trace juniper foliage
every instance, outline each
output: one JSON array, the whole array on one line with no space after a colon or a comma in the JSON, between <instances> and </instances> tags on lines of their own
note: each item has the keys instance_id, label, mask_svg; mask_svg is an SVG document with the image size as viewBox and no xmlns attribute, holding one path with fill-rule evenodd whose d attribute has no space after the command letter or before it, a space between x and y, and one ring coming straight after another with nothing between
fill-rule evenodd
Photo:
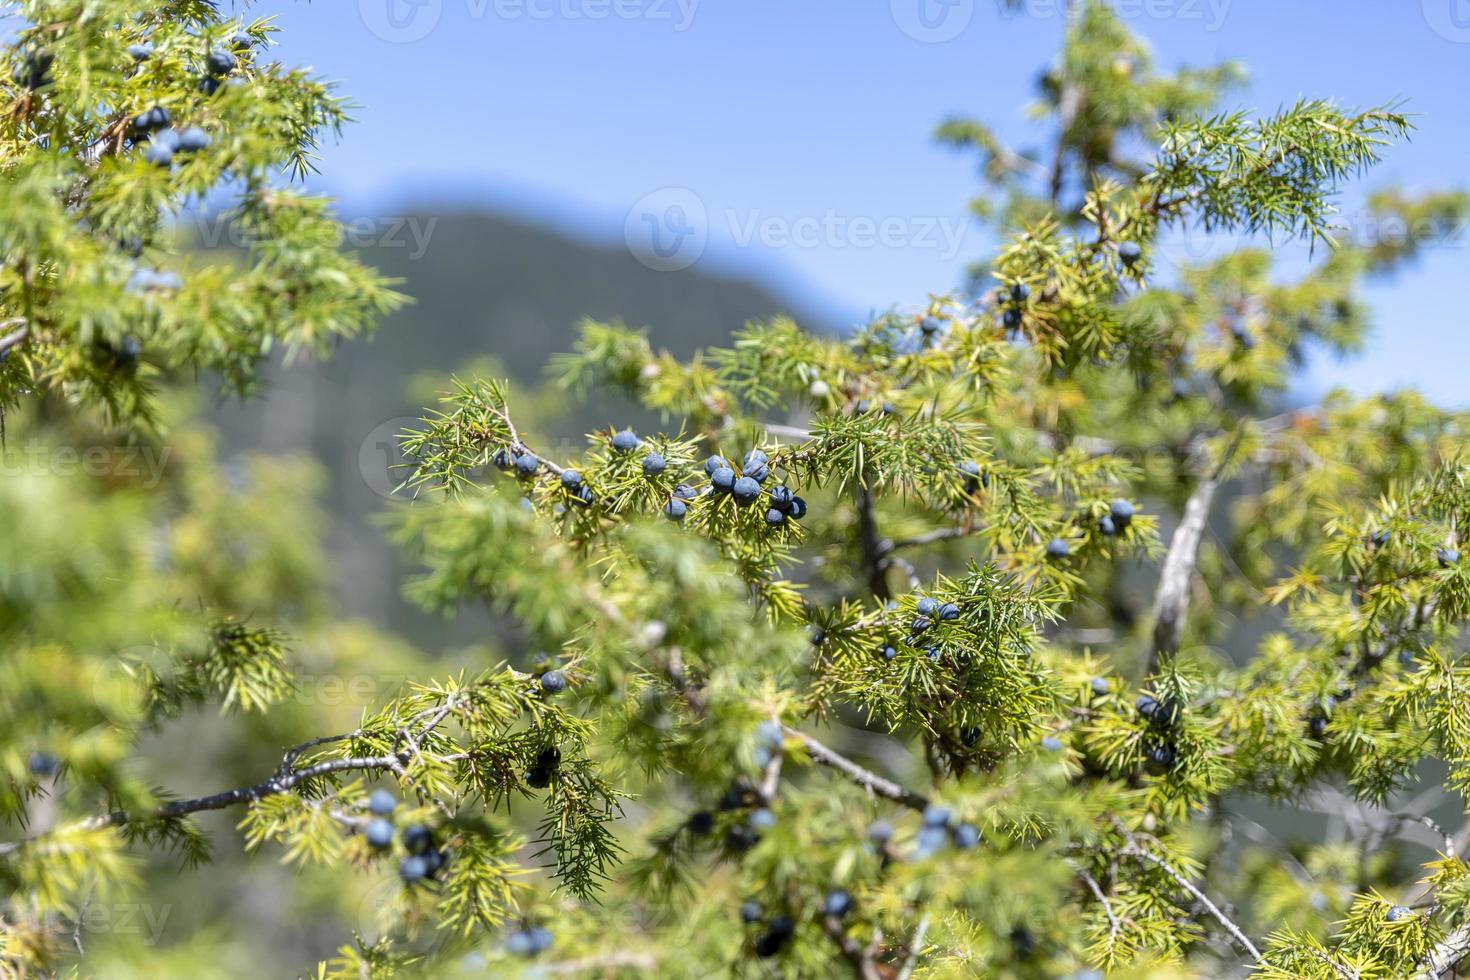
<instances>
[{"instance_id":1,"label":"juniper foliage","mask_svg":"<svg viewBox=\"0 0 1470 980\"><path fill-rule=\"evenodd\" d=\"M506 382L466 377L403 440L413 501L392 514L393 533L422 571L406 588L423 607L450 615L475 603L513 620L544 656L419 680L335 729L317 729L251 782L213 795L173 795L142 780L133 742L201 702L264 719L288 709L298 639L282 626L320 622L300 605L320 573L292 525L224 567L218 544L239 539L240 513L311 516L283 499L298 485L265 460L249 490L226 499L204 451L155 494L54 477L0 483L0 741L4 968L16 974L66 965L68 928L94 896L135 888L137 850L172 847L195 863L212 857L195 815L235 808L246 845L301 866L342 866L391 884L381 919L316 968L318 977L438 975L473 952L497 976L529 962L581 975L992 976L1447 976L1470 946L1465 830L1437 821L1470 783L1470 674L1457 641L1470 601L1456 530L1468 506L1465 418L1406 392L1280 411L1280 397L1306 355L1351 352L1368 326L1361 280L1412 260L1417 242L1336 242L1332 196L1409 132L1401 111L1306 100L1262 118L1220 109L1237 68L1162 74L1104 3L1078 4L1034 109L1048 152L1013 151L980 121L948 120L938 138L979 158L1001 246L965 292L886 312L847 337L814 336L786 318L746 325L726 346L680 361L622 324L590 323L552 372L566 390L616 389L663 415L665 432L593 431L578 458L558 457L519 424ZM7 50L3 156L3 402L64 401L80 408L76 425L124 422L140 440L166 415L154 387L184 365L203 365L244 390L273 346L323 350L399 300L383 282L331 247L326 206L277 183L346 112L322 83L268 61L269 23L227 23L209 3L21 3L29 25ZM163 217L226 185L253 243L242 263L215 267L169 252ZM156 106L210 134L209 147L168 168L147 161L138 117ZM1445 227L1465 214L1464 195L1372 196L1371 214ZM1283 840L1257 820L1265 808L1335 810L1348 834ZM1169 268L1170 242L1197 229L1242 235L1237 247ZM1270 628L1242 663L1220 652L1234 622L1254 615ZM1307 272L1283 276L1269 244L1295 240L1320 247ZM370 837L372 788L397 785L391 841ZM166 259L181 279L125 285ZM1412 854L1400 841L1409 828L1428 834L1431 854Z\"/></svg>"}]
</instances>

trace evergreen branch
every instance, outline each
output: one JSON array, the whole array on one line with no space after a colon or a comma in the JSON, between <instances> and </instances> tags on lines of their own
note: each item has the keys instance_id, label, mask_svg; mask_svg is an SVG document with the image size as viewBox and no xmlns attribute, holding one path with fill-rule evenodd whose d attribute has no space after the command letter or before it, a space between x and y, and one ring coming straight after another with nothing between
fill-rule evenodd
<instances>
[{"instance_id":1,"label":"evergreen branch","mask_svg":"<svg viewBox=\"0 0 1470 980\"><path fill-rule=\"evenodd\" d=\"M1236 923L1231 919L1197 886L1165 860L1142 845L1134 836L1119 825L1120 832L1124 833L1128 843L1121 853L1127 856L1135 857L1160 869L1198 901L1257 962L1262 961L1262 954Z\"/></svg>"},{"instance_id":2,"label":"evergreen branch","mask_svg":"<svg viewBox=\"0 0 1470 980\"><path fill-rule=\"evenodd\" d=\"M141 821L173 819L199 812L223 809L242 803L249 803L290 790L304 781L326 774L353 771L401 771L407 759L403 756L386 755L327 760L283 775L275 774L259 783L198 798L172 801L143 814L131 814L119 810L84 823L88 826L119 826Z\"/></svg>"}]
</instances>

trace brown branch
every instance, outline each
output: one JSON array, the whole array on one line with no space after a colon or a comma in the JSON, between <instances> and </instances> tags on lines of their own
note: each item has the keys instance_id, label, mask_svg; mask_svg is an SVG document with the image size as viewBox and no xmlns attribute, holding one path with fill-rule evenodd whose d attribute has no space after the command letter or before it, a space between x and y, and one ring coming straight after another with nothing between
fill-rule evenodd
<instances>
[{"instance_id":1,"label":"brown branch","mask_svg":"<svg viewBox=\"0 0 1470 980\"><path fill-rule=\"evenodd\" d=\"M118 810L84 819L74 826L91 829L149 821L175 819L196 813L223 809L243 803L250 803L289 791L309 779L341 772L390 772L406 778L406 764L417 754L424 739L451 711L463 705L462 692L457 696L449 698L444 705L426 709L410 720L409 726L422 717L432 715L434 721L416 734L399 733L399 743L406 737L407 745L400 748L397 742L391 754L325 760L300 769L293 768L301 754L316 746L343 741L357 736L360 731L314 738L291 748L284 755L280 765L270 777L254 784L205 796L171 801L144 812L134 813ZM47 836L54 830L25 839L0 844L0 854L10 853ZM464 758L462 754L446 758Z\"/></svg>"},{"instance_id":2,"label":"brown branch","mask_svg":"<svg viewBox=\"0 0 1470 980\"><path fill-rule=\"evenodd\" d=\"M865 572L869 591L881 602L886 602L891 596L887 581L886 564L883 560L885 542L881 539L875 518L871 493L866 486L858 486L856 493L856 505L858 517L858 535L863 568Z\"/></svg>"},{"instance_id":3,"label":"brown branch","mask_svg":"<svg viewBox=\"0 0 1470 980\"><path fill-rule=\"evenodd\" d=\"M853 938L847 935L843 929L840 920L828 915L824 920L824 931L838 946L844 957L851 965L854 975L861 980L885 980L878 969L872 950L866 949Z\"/></svg>"},{"instance_id":4,"label":"brown branch","mask_svg":"<svg viewBox=\"0 0 1470 980\"><path fill-rule=\"evenodd\" d=\"M89 826L119 826L143 820L171 819L198 812L223 809L240 803L251 802L287 791L306 780L335 772L360 771L401 770L403 760L394 756L376 756L329 760L283 775L277 774L256 784L207 796L170 802L143 814L129 814L124 811L118 811L86 821Z\"/></svg>"},{"instance_id":5,"label":"brown branch","mask_svg":"<svg viewBox=\"0 0 1470 980\"><path fill-rule=\"evenodd\" d=\"M837 770L875 795L881 796L919 811L925 810L930 803L926 798L866 769L798 730L782 726L788 736L802 741L809 756L817 763Z\"/></svg>"}]
</instances>

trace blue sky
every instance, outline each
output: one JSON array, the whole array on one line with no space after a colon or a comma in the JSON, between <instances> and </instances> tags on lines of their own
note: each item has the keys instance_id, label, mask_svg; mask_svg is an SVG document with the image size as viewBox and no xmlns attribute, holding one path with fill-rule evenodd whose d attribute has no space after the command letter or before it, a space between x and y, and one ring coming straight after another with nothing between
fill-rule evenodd
<instances>
[{"instance_id":1,"label":"blue sky","mask_svg":"<svg viewBox=\"0 0 1470 980\"><path fill-rule=\"evenodd\" d=\"M279 57L315 67L362 106L341 144L324 149L319 187L344 197L344 216L374 220L417 205L473 203L504 210L610 244L687 230L670 262L749 274L855 323L871 309L913 304L958 284L965 263L987 252L987 238L965 219L964 203L977 187L972 162L932 145L933 124L957 112L982 117L1019 147L1036 137L1022 111L1037 70L1052 57L1062 27L1061 0L1025 0L1019 13L1002 13L992 0L330 0L266 0L249 8L256 16L274 14L285 31ZM1239 106L1269 111L1300 96L1329 96L1356 107L1405 97L1420 129L1340 203L1349 214L1366 188L1391 183L1413 188L1465 186L1470 144L1470 0L1118 0L1118 9L1151 44L1163 69L1236 58L1249 68L1252 82L1234 97ZM1312 389L1341 382L1361 391L1415 384L1443 402L1470 403L1459 374L1470 355L1467 305L1457 292L1470 276L1470 229L1461 229L1392 283L1369 288L1380 326L1366 356L1343 364L1317 363L1305 384ZM1287 264L1308 261L1296 248Z\"/></svg>"}]
</instances>

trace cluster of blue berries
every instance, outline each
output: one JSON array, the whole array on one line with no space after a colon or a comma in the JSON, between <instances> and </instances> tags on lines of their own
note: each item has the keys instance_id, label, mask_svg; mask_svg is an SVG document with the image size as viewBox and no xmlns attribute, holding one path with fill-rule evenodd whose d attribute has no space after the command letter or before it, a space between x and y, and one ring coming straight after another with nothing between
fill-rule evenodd
<instances>
[{"instance_id":1,"label":"cluster of blue berries","mask_svg":"<svg viewBox=\"0 0 1470 980\"><path fill-rule=\"evenodd\" d=\"M1149 733L1143 743L1144 757L1151 767L1159 771L1173 770L1178 762L1177 752L1173 743L1174 730L1182 716L1182 706L1171 697L1157 697L1144 693L1135 701L1135 711L1149 723Z\"/></svg>"},{"instance_id":2,"label":"cluster of blue berries","mask_svg":"<svg viewBox=\"0 0 1470 980\"><path fill-rule=\"evenodd\" d=\"M978 463L968 460L959 463L959 470L964 476L964 491L966 495L972 496L981 489L989 487L989 476L982 471Z\"/></svg>"},{"instance_id":3,"label":"cluster of blue berries","mask_svg":"<svg viewBox=\"0 0 1470 980\"><path fill-rule=\"evenodd\" d=\"M753 947L758 957L767 958L778 955L795 934L796 926L794 921L790 916L779 914L771 917L764 931L756 938ZM752 901L744 904L741 911L742 920L749 924L761 923L761 910L758 904Z\"/></svg>"},{"instance_id":4,"label":"cluster of blue berries","mask_svg":"<svg viewBox=\"0 0 1470 980\"><path fill-rule=\"evenodd\" d=\"M541 462L538 457L523 446L518 444L511 447L501 447L492 457L492 463L503 472L513 472L518 478L527 479L535 476L541 467Z\"/></svg>"},{"instance_id":5,"label":"cluster of blue berries","mask_svg":"<svg viewBox=\"0 0 1470 980\"><path fill-rule=\"evenodd\" d=\"M29 752L27 758L27 768L32 775L41 778L48 778L56 773L60 764L58 759L51 753L41 749L36 749Z\"/></svg>"},{"instance_id":6,"label":"cluster of blue berries","mask_svg":"<svg viewBox=\"0 0 1470 980\"><path fill-rule=\"evenodd\" d=\"M1106 536L1112 536L1126 530L1130 525L1134 515L1134 507L1129 501L1120 499L1111 503L1109 513L1099 521L1099 532Z\"/></svg>"},{"instance_id":7,"label":"cluster of blue berries","mask_svg":"<svg viewBox=\"0 0 1470 980\"><path fill-rule=\"evenodd\" d=\"M231 74L239 64L239 56L253 47L254 39L244 32L239 32L232 36L228 48L219 48L209 53L205 60L206 74L199 80L199 90L210 97L219 91L223 79Z\"/></svg>"},{"instance_id":8,"label":"cluster of blue berries","mask_svg":"<svg viewBox=\"0 0 1470 980\"><path fill-rule=\"evenodd\" d=\"M426 880L434 880L449 861L448 852L435 845L433 830L422 824L411 824L400 831L400 840L407 854L399 864L399 877L406 884L413 885ZM369 797L368 810L373 816L364 829L364 837L369 846L375 850L382 851L391 848L395 829L391 819L398 802L388 790L378 789Z\"/></svg>"},{"instance_id":9,"label":"cluster of blue berries","mask_svg":"<svg viewBox=\"0 0 1470 980\"><path fill-rule=\"evenodd\" d=\"M775 755L782 750L784 743L784 730L778 722L770 719L765 719L756 728L757 747L754 753L754 760L757 766L763 769L772 761Z\"/></svg>"},{"instance_id":10,"label":"cluster of blue berries","mask_svg":"<svg viewBox=\"0 0 1470 980\"><path fill-rule=\"evenodd\" d=\"M583 505L591 505L595 500L595 496L580 472L574 469L569 468L561 470L560 483L573 500Z\"/></svg>"},{"instance_id":11,"label":"cluster of blue berries","mask_svg":"<svg viewBox=\"0 0 1470 980\"><path fill-rule=\"evenodd\" d=\"M561 754L558 748L554 746L547 746L540 751L524 775L525 782L532 788L541 789L548 787L557 774L561 760Z\"/></svg>"},{"instance_id":12,"label":"cluster of blue berries","mask_svg":"<svg viewBox=\"0 0 1470 980\"><path fill-rule=\"evenodd\" d=\"M43 88L51 82L51 69L54 63L54 55L45 50L35 49L26 52L17 62L12 71L12 79L16 84L33 91Z\"/></svg>"},{"instance_id":13,"label":"cluster of blue berries","mask_svg":"<svg viewBox=\"0 0 1470 980\"><path fill-rule=\"evenodd\" d=\"M135 144L146 141L148 146L143 158L149 163L157 167L168 168L174 163L176 155L196 153L205 149L210 145L210 137L200 126L191 126L182 130L173 127L171 114L165 107L156 106L136 116L129 122L129 134Z\"/></svg>"},{"instance_id":14,"label":"cluster of blue berries","mask_svg":"<svg viewBox=\"0 0 1470 980\"><path fill-rule=\"evenodd\" d=\"M546 653L538 653L531 660L531 671L536 679L534 683L543 693L553 696L562 692L568 687L568 678L562 670L554 668L552 660Z\"/></svg>"},{"instance_id":15,"label":"cluster of blue berries","mask_svg":"<svg viewBox=\"0 0 1470 980\"><path fill-rule=\"evenodd\" d=\"M769 456L761 449L753 449L744 457L738 474L730 463L721 456L711 456L705 462L704 467L714 493L729 494L738 506L745 507L754 503L760 498L763 484L770 476ZM769 526L780 526L788 520L799 521L807 515L807 502L784 484L770 489L765 520Z\"/></svg>"},{"instance_id":16,"label":"cluster of blue berries","mask_svg":"<svg viewBox=\"0 0 1470 980\"><path fill-rule=\"evenodd\" d=\"M913 860L924 860L932 857L950 844L960 850L969 850L978 846L980 839L979 829L972 824L955 820L951 810L938 804L930 804L923 812L921 825L912 854ZM896 857L890 848L894 831L892 825L884 820L878 820L868 827L868 838L881 851L886 861Z\"/></svg>"},{"instance_id":17,"label":"cluster of blue berries","mask_svg":"<svg viewBox=\"0 0 1470 980\"><path fill-rule=\"evenodd\" d=\"M941 603L932 597L921 597L916 604L916 613L910 624L910 636L916 636L927 630L936 621L953 621L959 619L961 614L960 608L956 603L950 602Z\"/></svg>"},{"instance_id":18,"label":"cluster of blue berries","mask_svg":"<svg viewBox=\"0 0 1470 980\"><path fill-rule=\"evenodd\" d=\"M631 429L625 429L616 433L612 438L610 443L613 450L619 453L631 453L643 444L641 439ZM641 462L641 468L644 474L650 478L662 475L667 468L667 459L657 450L646 452Z\"/></svg>"},{"instance_id":19,"label":"cluster of blue berries","mask_svg":"<svg viewBox=\"0 0 1470 980\"><path fill-rule=\"evenodd\" d=\"M1022 325L1025 305L1030 296L1030 287L1024 283L1015 283L1008 292L1009 304L1002 310L1002 326L1009 334L1019 330Z\"/></svg>"},{"instance_id":20,"label":"cluster of blue berries","mask_svg":"<svg viewBox=\"0 0 1470 980\"><path fill-rule=\"evenodd\" d=\"M718 807L720 812L749 811L743 820L735 820L729 825L723 838L723 847L731 855L742 854L758 844L763 834L776 826L777 818L762 793L743 778L739 778L729 786L720 799ZM693 837L706 837L715 830L718 819L713 811L701 810L689 815L684 826Z\"/></svg>"},{"instance_id":21,"label":"cluster of blue berries","mask_svg":"<svg viewBox=\"0 0 1470 980\"><path fill-rule=\"evenodd\" d=\"M141 341L129 335L116 344L101 337L94 341L92 349L93 362L99 367L107 371L127 375L135 373L140 362L142 349Z\"/></svg>"},{"instance_id":22,"label":"cluster of blue berries","mask_svg":"<svg viewBox=\"0 0 1470 980\"><path fill-rule=\"evenodd\" d=\"M674 488L671 498L665 506L663 512L669 519L678 522L683 520L687 514L688 502L698 498L698 491L693 487L687 484L681 483Z\"/></svg>"}]
</instances>

